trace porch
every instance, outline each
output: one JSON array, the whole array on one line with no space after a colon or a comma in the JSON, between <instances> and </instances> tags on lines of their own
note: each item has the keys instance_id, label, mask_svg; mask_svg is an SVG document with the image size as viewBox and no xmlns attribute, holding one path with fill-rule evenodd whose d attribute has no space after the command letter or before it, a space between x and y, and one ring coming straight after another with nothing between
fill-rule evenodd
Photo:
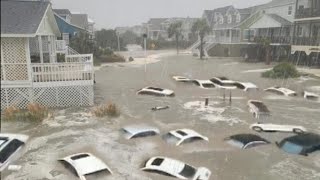
<instances>
[{"instance_id":1,"label":"porch","mask_svg":"<svg viewBox=\"0 0 320 180\"><path fill-rule=\"evenodd\" d=\"M49 37L39 37L30 38L1 38L1 109L11 106L15 106L19 108L25 108L29 103L36 102L49 107L87 106L93 105L93 83L94 79L93 58L93 54L79 54L75 51L65 46L65 42ZM59 63L57 58L58 54L60 56Z\"/></svg>"}]
</instances>

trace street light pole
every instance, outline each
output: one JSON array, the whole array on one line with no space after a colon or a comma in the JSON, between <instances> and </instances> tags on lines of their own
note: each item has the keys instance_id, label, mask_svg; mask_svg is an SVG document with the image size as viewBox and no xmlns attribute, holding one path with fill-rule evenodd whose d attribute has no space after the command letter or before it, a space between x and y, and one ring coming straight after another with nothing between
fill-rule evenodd
<instances>
[{"instance_id":1,"label":"street light pole","mask_svg":"<svg viewBox=\"0 0 320 180\"><path fill-rule=\"evenodd\" d=\"M147 54L146 45L147 41L146 43L147 39L147 34L143 34L144 42L144 49L145 63L145 74L147 70L146 59L147 61Z\"/></svg>"}]
</instances>

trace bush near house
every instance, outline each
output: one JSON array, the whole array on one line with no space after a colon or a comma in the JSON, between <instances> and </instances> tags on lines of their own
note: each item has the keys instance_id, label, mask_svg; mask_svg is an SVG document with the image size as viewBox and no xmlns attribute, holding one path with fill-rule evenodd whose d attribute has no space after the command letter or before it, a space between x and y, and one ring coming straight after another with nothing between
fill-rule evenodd
<instances>
[{"instance_id":1,"label":"bush near house","mask_svg":"<svg viewBox=\"0 0 320 180\"><path fill-rule=\"evenodd\" d=\"M271 70L267 71L263 73L262 72L262 77L268 78L279 79L295 78L300 76L299 72L293 64L288 63L284 62L286 63L281 63L276 66Z\"/></svg>"},{"instance_id":2,"label":"bush near house","mask_svg":"<svg viewBox=\"0 0 320 180\"><path fill-rule=\"evenodd\" d=\"M27 109L23 110L17 108L13 106L6 108L3 112L1 119L6 120L24 120L41 121L47 117L48 117L49 112L47 108L37 103L31 103L27 105Z\"/></svg>"}]
</instances>

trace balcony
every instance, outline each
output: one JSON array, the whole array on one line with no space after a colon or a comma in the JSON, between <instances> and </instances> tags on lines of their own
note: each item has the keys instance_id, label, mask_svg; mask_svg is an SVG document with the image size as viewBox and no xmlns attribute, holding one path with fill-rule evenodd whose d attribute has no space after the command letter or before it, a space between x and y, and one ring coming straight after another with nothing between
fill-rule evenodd
<instances>
[{"instance_id":1,"label":"balcony","mask_svg":"<svg viewBox=\"0 0 320 180\"><path fill-rule=\"evenodd\" d=\"M92 54L87 54L83 55L66 55L66 62L60 63L35 63L31 64L31 75L32 81L35 86L40 86L51 87L57 85L57 86L66 85L70 85L93 84L94 73L93 64L93 59Z\"/></svg>"},{"instance_id":2,"label":"balcony","mask_svg":"<svg viewBox=\"0 0 320 180\"><path fill-rule=\"evenodd\" d=\"M289 36L276 36L270 37L260 36L256 36L253 41L254 42L260 42L262 38L263 39L266 39L271 40L269 41L273 44L290 44L291 42L291 37Z\"/></svg>"},{"instance_id":3,"label":"balcony","mask_svg":"<svg viewBox=\"0 0 320 180\"><path fill-rule=\"evenodd\" d=\"M317 8L301 8L297 10L295 17L295 19L300 19L309 18L320 17L320 9L319 7Z\"/></svg>"},{"instance_id":4,"label":"balcony","mask_svg":"<svg viewBox=\"0 0 320 180\"><path fill-rule=\"evenodd\" d=\"M293 45L311 46L320 46L320 37L310 37L312 38L306 37L295 37L293 40Z\"/></svg>"}]
</instances>

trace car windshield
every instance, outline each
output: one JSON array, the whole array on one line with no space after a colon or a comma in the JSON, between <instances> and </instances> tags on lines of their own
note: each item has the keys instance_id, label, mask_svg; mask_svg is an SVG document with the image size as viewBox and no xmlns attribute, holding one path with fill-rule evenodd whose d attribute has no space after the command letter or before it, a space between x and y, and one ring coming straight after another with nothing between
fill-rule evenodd
<instances>
[{"instance_id":1,"label":"car windshield","mask_svg":"<svg viewBox=\"0 0 320 180\"><path fill-rule=\"evenodd\" d=\"M288 180L320 180L318 150L319 146L304 139L297 141L288 137L310 133L320 134L320 0L0 0L1 16L0 56L1 98L0 150L6 150L0 159L15 160L14 166L7 168L11 163L0 164L0 170L3 180L53 179L72 180L76 178L55 160L65 157L67 162L82 165L75 170L89 171L95 168L90 165L97 157L114 171L114 175L90 177L86 179L135 179L139 180L150 179L160 180L167 179L166 175L182 178L179 174L186 162L197 170L197 175L189 180ZM156 171L161 171L160 175L150 175L142 165L146 160L163 157L164 161ZM26 143L11 159L12 151L4 149L14 137ZM285 141L293 143L284 147L295 154L289 154L274 143ZM166 159L175 159L182 163L168 165ZM85 153L90 157L81 156L71 157ZM21 133L28 136L21 136L14 133ZM206 178L206 171L211 176Z\"/></svg>"},{"instance_id":2,"label":"car windshield","mask_svg":"<svg viewBox=\"0 0 320 180\"><path fill-rule=\"evenodd\" d=\"M286 141L281 147L283 150L289 153L296 154L300 154L302 152L303 148L303 146L292 143L293 142Z\"/></svg>"},{"instance_id":3,"label":"car windshield","mask_svg":"<svg viewBox=\"0 0 320 180\"><path fill-rule=\"evenodd\" d=\"M196 173L196 169L186 164L185 164L183 169L182 170L179 174L183 176L183 177L190 178L194 177L195 173Z\"/></svg>"},{"instance_id":4,"label":"car windshield","mask_svg":"<svg viewBox=\"0 0 320 180\"><path fill-rule=\"evenodd\" d=\"M24 142L21 141L16 139L14 139L10 141L0 152L0 162L3 163L20 148L21 148L22 145L24 145Z\"/></svg>"}]
</instances>

